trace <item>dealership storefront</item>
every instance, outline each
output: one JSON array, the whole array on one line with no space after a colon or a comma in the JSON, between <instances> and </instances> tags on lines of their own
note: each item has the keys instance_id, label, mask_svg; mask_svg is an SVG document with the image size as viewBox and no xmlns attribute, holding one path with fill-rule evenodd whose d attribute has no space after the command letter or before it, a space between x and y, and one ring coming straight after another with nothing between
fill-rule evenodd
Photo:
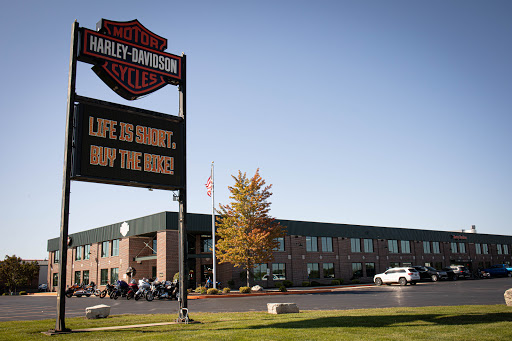
<instances>
[{"instance_id":1,"label":"dealership storefront","mask_svg":"<svg viewBox=\"0 0 512 341\"><path fill-rule=\"evenodd\" d=\"M341 278L346 282L355 278L369 282L374 274L393 266L428 265L439 268L455 264L465 265L471 269L502 263L511 263L512 236L427 230L283 220L278 221L288 229L274 253L274 260L267 264L258 264L253 272L254 282L266 286L274 286L276 281L287 279L298 285L307 280L328 284L335 278ZM75 233L70 235L67 262L66 286L73 283L94 282L101 286L119 279L130 280L129 270L135 269L134 278L157 278L171 281L179 269L178 234L178 212L162 212L156 214ZM187 214L188 262L190 286L204 284L212 270L211 235L211 216L202 214ZM56 289L59 265L59 237L48 241L49 262L48 273L50 288ZM236 288L244 282L243 270L226 263L217 265L217 280L224 284L234 280Z\"/></svg>"}]
</instances>

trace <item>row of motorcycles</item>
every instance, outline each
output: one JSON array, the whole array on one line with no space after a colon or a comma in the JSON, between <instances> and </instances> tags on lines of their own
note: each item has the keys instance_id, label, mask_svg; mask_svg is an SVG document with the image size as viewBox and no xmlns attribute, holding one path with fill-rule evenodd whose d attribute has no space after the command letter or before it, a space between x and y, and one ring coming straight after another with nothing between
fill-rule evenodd
<instances>
[{"instance_id":1,"label":"row of motorcycles","mask_svg":"<svg viewBox=\"0 0 512 341\"><path fill-rule=\"evenodd\" d=\"M177 300L179 295L179 286L177 282L164 281L162 282L157 279L150 283L147 279L142 279L137 282L137 281L133 279L128 283L122 280L118 280L116 284L107 284L106 288L100 293L99 297L103 299L107 295L112 299L117 299L120 297L124 297L128 300L133 299L138 300L144 297L147 301L151 301L155 299L173 299Z\"/></svg>"}]
</instances>

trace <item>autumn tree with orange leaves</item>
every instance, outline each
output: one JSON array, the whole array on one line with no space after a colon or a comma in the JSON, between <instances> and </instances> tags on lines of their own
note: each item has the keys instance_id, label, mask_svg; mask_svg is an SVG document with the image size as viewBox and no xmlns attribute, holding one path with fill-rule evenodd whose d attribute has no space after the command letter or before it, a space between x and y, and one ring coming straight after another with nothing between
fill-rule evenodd
<instances>
[{"instance_id":1,"label":"autumn tree with orange leaves","mask_svg":"<svg viewBox=\"0 0 512 341\"><path fill-rule=\"evenodd\" d=\"M231 176L235 181L235 186L229 187L231 203L227 205L220 204L220 209L216 224L218 240L216 244L217 256L220 263L228 262L245 270L247 274L247 286L250 286L250 273L256 264L272 262L273 258L273 250L279 246L276 238L285 236L285 227L276 222L269 214L271 202L267 201L272 194L270 190L272 185L265 186L265 180L259 175L259 168L251 179L247 178L246 174L239 171L237 177Z\"/></svg>"}]
</instances>

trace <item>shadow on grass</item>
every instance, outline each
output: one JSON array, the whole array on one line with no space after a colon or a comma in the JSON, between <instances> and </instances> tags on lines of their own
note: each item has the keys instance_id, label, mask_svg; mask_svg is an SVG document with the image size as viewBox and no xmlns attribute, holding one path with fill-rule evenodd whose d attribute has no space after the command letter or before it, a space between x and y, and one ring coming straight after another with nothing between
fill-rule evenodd
<instances>
[{"instance_id":1,"label":"shadow on grass","mask_svg":"<svg viewBox=\"0 0 512 341\"><path fill-rule=\"evenodd\" d=\"M454 315L432 314L417 314L413 315L399 314L389 315L357 316L324 317L312 319L298 319L295 321L291 321L279 323L272 323L265 325L247 327L251 329L282 328L318 328L341 327L370 327L374 328L387 327L395 325L408 326L443 325L468 325L512 321L512 313L491 313L483 314Z\"/></svg>"}]
</instances>

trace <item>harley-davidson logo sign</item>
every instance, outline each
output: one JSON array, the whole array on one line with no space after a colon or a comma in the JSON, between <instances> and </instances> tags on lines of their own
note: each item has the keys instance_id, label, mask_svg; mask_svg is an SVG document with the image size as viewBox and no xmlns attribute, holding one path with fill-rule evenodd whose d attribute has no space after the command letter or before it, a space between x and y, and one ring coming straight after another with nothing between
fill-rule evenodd
<instances>
[{"instance_id":1,"label":"harley-davidson logo sign","mask_svg":"<svg viewBox=\"0 0 512 341\"><path fill-rule=\"evenodd\" d=\"M182 57L163 52L167 47L167 39L161 37L148 30L137 19L127 22L119 22L102 19L97 25L97 32L81 27L78 60L94 64L93 70L107 85L125 99L133 100L157 90L168 84L178 85L182 80Z\"/></svg>"}]
</instances>

